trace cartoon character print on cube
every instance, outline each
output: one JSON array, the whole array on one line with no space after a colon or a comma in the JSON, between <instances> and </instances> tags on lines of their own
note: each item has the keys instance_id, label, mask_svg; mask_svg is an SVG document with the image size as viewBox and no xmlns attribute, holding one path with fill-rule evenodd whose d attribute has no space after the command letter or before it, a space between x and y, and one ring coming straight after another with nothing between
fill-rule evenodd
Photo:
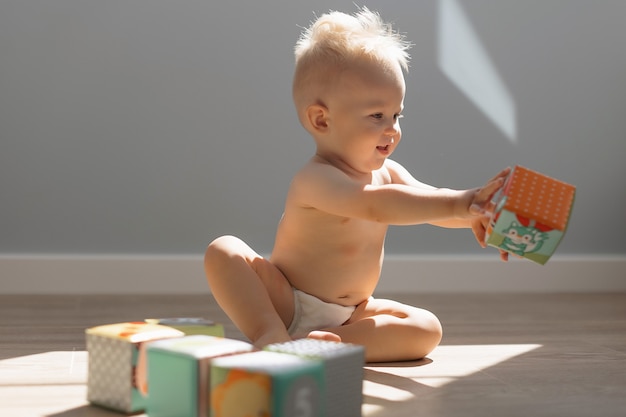
<instances>
[{"instance_id":1,"label":"cartoon character print on cube","mask_svg":"<svg viewBox=\"0 0 626 417\"><path fill-rule=\"evenodd\" d=\"M324 367L322 362L302 358L294 355L265 351L218 358L213 361L211 367L211 406L210 417L256 416L269 417L319 417L324 415L326 389L324 385Z\"/></svg>"},{"instance_id":2,"label":"cartoon character print on cube","mask_svg":"<svg viewBox=\"0 0 626 417\"><path fill-rule=\"evenodd\" d=\"M494 196L495 209L490 221L487 231L486 243L540 264L545 264L555 251L567 228L575 196L575 187L571 185L518 165L514 167L501 191Z\"/></svg>"},{"instance_id":3,"label":"cartoon character print on cube","mask_svg":"<svg viewBox=\"0 0 626 417\"><path fill-rule=\"evenodd\" d=\"M521 216L514 216L517 218L511 221L510 225L502 231L504 238L500 247L511 253L521 256L535 252L539 252L543 245L549 238L549 234L547 233L550 229L542 232L539 228L543 226Z\"/></svg>"},{"instance_id":4,"label":"cartoon character print on cube","mask_svg":"<svg viewBox=\"0 0 626 417\"><path fill-rule=\"evenodd\" d=\"M251 352L254 348L251 344L241 341L205 335L193 335L175 339L159 341L147 344L149 394L148 399L147 412L150 417L188 417L207 416L210 387L210 375L209 368L212 360L220 356Z\"/></svg>"},{"instance_id":5,"label":"cartoon character print on cube","mask_svg":"<svg viewBox=\"0 0 626 417\"><path fill-rule=\"evenodd\" d=\"M136 377L136 368L138 364L139 350L142 343L153 340L181 337L183 333L173 328L142 322L128 322L98 326L86 330L86 341L89 357L88 366L87 399L90 403L125 413L135 413L145 410L145 398L139 393Z\"/></svg>"},{"instance_id":6,"label":"cartoon character print on cube","mask_svg":"<svg viewBox=\"0 0 626 417\"><path fill-rule=\"evenodd\" d=\"M326 390L325 411L324 416L329 417L360 417L362 412L362 403L363 381L365 358L365 350L363 346L336 342L304 338L288 342L268 345L264 350L295 355L304 358L319 361L324 364Z\"/></svg>"}]
</instances>

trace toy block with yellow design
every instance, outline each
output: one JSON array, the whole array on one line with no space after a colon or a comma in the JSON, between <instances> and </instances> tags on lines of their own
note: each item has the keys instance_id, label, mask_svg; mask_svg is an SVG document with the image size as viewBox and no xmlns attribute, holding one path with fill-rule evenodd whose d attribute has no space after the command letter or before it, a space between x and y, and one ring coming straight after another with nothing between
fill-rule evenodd
<instances>
[{"instance_id":1,"label":"toy block with yellow design","mask_svg":"<svg viewBox=\"0 0 626 417\"><path fill-rule=\"evenodd\" d=\"M139 391L135 372L139 362L139 353L141 344L150 341L185 336L182 332L173 328L144 322L128 322L94 327L86 330L86 343L89 356L88 366L87 399L90 403L125 413L135 413L145 409L145 399Z\"/></svg>"},{"instance_id":2,"label":"toy block with yellow design","mask_svg":"<svg viewBox=\"0 0 626 417\"><path fill-rule=\"evenodd\" d=\"M187 417L208 416L210 381L210 367L211 361L220 356L249 352L255 349L252 345L242 341L204 335L193 335L180 338L158 341L147 344L148 378L148 395L147 412L150 417Z\"/></svg>"},{"instance_id":3,"label":"toy block with yellow design","mask_svg":"<svg viewBox=\"0 0 626 417\"><path fill-rule=\"evenodd\" d=\"M487 230L486 243L492 246L531 260L542 265L546 263L555 251L567 228L575 196L576 188L571 185L518 165L511 172L507 178L503 187L494 197L495 208Z\"/></svg>"},{"instance_id":4,"label":"toy block with yellow design","mask_svg":"<svg viewBox=\"0 0 626 417\"><path fill-rule=\"evenodd\" d=\"M324 384L324 366L321 361L306 359L294 355L267 351L256 352L219 358L212 361L211 368L211 407L210 417L253 416L292 417L298 416L317 417L324 416L326 392Z\"/></svg>"}]
</instances>

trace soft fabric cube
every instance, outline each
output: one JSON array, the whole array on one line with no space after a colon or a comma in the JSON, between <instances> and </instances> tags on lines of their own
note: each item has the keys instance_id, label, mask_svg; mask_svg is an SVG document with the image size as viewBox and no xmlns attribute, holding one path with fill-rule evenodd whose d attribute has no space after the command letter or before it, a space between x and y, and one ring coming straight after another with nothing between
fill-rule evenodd
<instances>
[{"instance_id":1,"label":"soft fabric cube","mask_svg":"<svg viewBox=\"0 0 626 417\"><path fill-rule=\"evenodd\" d=\"M156 319L146 319L145 321L149 323L158 324L171 327L181 331L187 336L194 335L206 335L218 337L224 337L224 329L222 325L204 318L158 318Z\"/></svg>"},{"instance_id":2,"label":"soft fabric cube","mask_svg":"<svg viewBox=\"0 0 626 417\"><path fill-rule=\"evenodd\" d=\"M207 416L210 384L209 377L209 371L211 360L220 356L253 351L253 345L242 341L204 335L194 335L180 338L154 342L147 345L148 375L148 385L149 389L147 410L149 417L188 417Z\"/></svg>"},{"instance_id":3,"label":"soft fabric cube","mask_svg":"<svg viewBox=\"0 0 626 417\"><path fill-rule=\"evenodd\" d=\"M361 417L362 404L363 368L365 361L365 352L364 347L357 345L305 338L284 343L268 345L265 349L270 351L290 354L309 359L319 361L324 365L325 374L326 398L325 402L326 406L325 417Z\"/></svg>"},{"instance_id":4,"label":"soft fabric cube","mask_svg":"<svg viewBox=\"0 0 626 417\"><path fill-rule=\"evenodd\" d=\"M521 166L515 166L509 175L502 190L494 196L495 207L487 231L486 243L521 257L529 259L540 264L545 264L555 251L567 228L575 196L575 190L574 186Z\"/></svg>"},{"instance_id":5,"label":"soft fabric cube","mask_svg":"<svg viewBox=\"0 0 626 417\"><path fill-rule=\"evenodd\" d=\"M138 364L139 350L142 343L154 340L184 336L182 332L169 327L141 322L128 322L94 327L86 330L86 343L89 356L88 369L87 400L91 403L125 413L135 413L145 409L145 399L139 392L135 376L135 371Z\"/></svg>"},{"instance_id":6,"label":"soft fabric cube","mask_svg":"<svg viewBox=\"0 0 626 417\"><path fill-rule=\"evenodd\" d=\"M321 361L306 359L293 355L264 351L219 358L213 361L211 367L211 417L253 416L276 417L294 417L298 416L319 417L324 415L324 401L326 393L324 382L324 367Z\"/></svg>"}]
</instances>

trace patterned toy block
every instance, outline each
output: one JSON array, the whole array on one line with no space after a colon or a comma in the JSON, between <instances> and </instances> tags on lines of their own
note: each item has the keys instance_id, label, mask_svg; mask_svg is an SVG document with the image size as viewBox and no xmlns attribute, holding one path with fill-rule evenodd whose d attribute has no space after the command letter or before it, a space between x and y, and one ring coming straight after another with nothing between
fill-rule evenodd
<instances>
[{"instance_id":1,"label":"patterned toy block","mask_svg":"<svg viewBox=\"0 0 626 417\"><path fill-rule=\"evenodd\" d=\"M304 338L284 343L268 345L265 349L269 351L284 353L323 362L325 368L326 404L325 417L360 417L362 406L363 367L365 363L365 349L361 346L350 344Z\"/></svg>"},{"instance_id":2,"label":"patterned toy block","mask_svg":"<svg viewBox=\"0 0 626 417\"><path fill-rule=\"evenodd\" d=\"M221 356L253 351L254 347L250 344L241 341L203 335L194 335L176 339L164 340L147 344L148 370L148 382L149 392L147 410L149 417L204 417L208 415L208 406L210 384L209 371L211 360Z\"/></svg>"},{"instance_id":3,"label":"patterned toy block","mask_svg":"<svg viewBox=\"0 0 626 417\"><path fill-rule=\"evenodd\" d=\"M187 336L194 335L206 335L218 337L224 337L224 329L222 325L207 319L201 318L162 318L158 319L146 319L145 321L149 323L162 325L171 327L181 331Z\"/></svg>"},{"instance_id":4,"label":"patterned toy block","mask_svg":"<svg viewBox=\"0 0 626 417\"><path fill-rule=\"evenodd\" d=\"M140 345L145 342L161 339L182 337L184 333L169 327L141 322L128 322L94 327L86 330L86 344L89 355L88 370L87 399L90 403L126 413L135 413L145 409L145 399L141 394L138 389L135 377L135 372L138 362Z\"/></svg>"},{"instance_id":5,"label":"patterned toy block","mask_svg":"<svg viewBox=\"0 0 626 417\"><path fill-rule=\"evenodd\" d=\"M515 166L509 175L502 189L494 197L495 209L490 221L487 233L486 243L514 254L544 265L555 251L565 232L568 224L574 200L576 187L521 166Z\"/></svg>"},{"instance_id":6,"label":"patterned toy block","mask_svg":"<svg viewBox=\"0 0 626 417\"><path fill-rule=\"evenodd\" d=\"M298 416L317 417L324 416L324 404L326 393L324 382L324 367L322 361L310 360L293 355L264 351L214 359L211 366L211 417L253 416L276 417L294 417Z\"/></svg>"}]
</instances>

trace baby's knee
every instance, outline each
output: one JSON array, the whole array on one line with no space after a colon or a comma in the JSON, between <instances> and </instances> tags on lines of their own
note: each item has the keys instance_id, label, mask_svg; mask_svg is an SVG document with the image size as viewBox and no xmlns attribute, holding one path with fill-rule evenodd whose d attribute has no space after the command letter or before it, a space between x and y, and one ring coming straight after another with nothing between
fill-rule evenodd
<instances>
[{"instance_id":1,"label":"baby's knee","mask_svg":"<svg viewBox=\"0 0 626 417\"><path fill-rule=\"evenodd\" d=\"M429 336L432 341L433 346L431 350L438 346L442 339L443 335L443 329L440 321L436 315L429 311L424 310L425 312L425 319L424 317L425 325L425 329Z\"/></svg>"},{"instance_id":2,"label":"baby's knee","mask_svg":"<svg viewBox=\"0 0 626 417\"><path fill-rule=\"evenodd\" d=\"M226 235L217 238L208 245L205 252L204 259L205 268L208 269L221 265L237 256L241 256L241 245L244 243L239 239L233 236Z\"/></svg>"},{"instance_id":3,"label":"baby's knee","mask_svg":"<svg viewBox=\"0 0 626 417\"><path fill-rule=\"evenodd\" d=\"M209 244L205 252L205 259L210 258L222 256L231 256L237 246L238 246L243 242L235 236L225 235L217 238L210 243Z\"/></svg>"},{"instance_id":4,"label":"baby's knee","mask_svg":"<svg viewBox=\"0 0 626 417\"><path fill-rule=\"evenodd\" d=\"M438 346L442 339L443 333L442 325L437 317L432 313L430 311L419 309L419 311L413 319L414 325L412 335L412 349L416 358L420 358L424 357L433 351Z\"/></svg>"}]
</instances>

